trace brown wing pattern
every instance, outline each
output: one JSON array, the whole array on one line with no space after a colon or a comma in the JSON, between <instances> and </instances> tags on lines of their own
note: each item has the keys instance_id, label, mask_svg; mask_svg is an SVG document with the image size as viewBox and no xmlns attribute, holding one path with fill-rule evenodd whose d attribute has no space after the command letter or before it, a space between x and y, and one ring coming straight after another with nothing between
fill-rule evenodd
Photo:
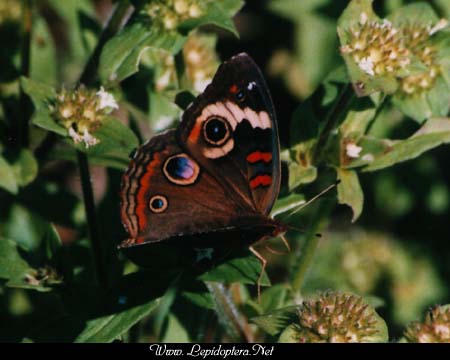
<instances>
[{"instance_id":1,"label":"brown wing pattern","mask_svg":"<svg viewBox=\"0 0 450 360\"><path fill-rule=\"evenodd\" d=\"M229 193L236 203L245 203L256 212L265 215L269 213L278 194L280 183L280 168L278 134L274 110L269 92L259 69L247 54L239 54L221 65L212 82L184 113L182 122L177 131L179 142Z\"/></svg>"},{"instance_id":2,"label":"brown wing pattern","mask_svg":"<svg viewBox=\"0 0 450 360\"><path fill-rule=\"evenodd\" d=\"M203 171L197 163L179 147L176 141L173 129L163 134L154 137L137 151L128 169L124 174L122 179L121 218L130 238L121 246L127 246L150 242L161 241L178 235L189 235L232 227L243 216L248 215L248 210L231 200L221 185L207 172Z\"/></svg>"}]
</instances>

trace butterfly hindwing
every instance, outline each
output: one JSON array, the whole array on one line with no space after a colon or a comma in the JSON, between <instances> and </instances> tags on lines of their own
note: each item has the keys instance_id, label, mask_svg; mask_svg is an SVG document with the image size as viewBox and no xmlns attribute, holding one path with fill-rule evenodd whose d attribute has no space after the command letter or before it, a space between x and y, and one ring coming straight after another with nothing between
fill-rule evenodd
<instances>
[{"instance_id":1,"label":"butterfly hindwing","mask_svg":"<svg viewBox=\"0 0 450 360\"><path fill-rule=\"evenodd\" d=\"M260 70L247 54L239 54L221 65L212 82L200 96L186 110L177 132L180 145L224 187L231 198L258 213L268 215L278 194L280 183L280 168L278 134L274 111L271 98Z\"/></svg>"},{"instance_id":2,"label":"butterfly hindwing","mask_svg":"<svg viewBox=\"0 0 450 360\"><path fill-rule=\"evenodd\" d=\"M189 155L177 144L174 129L156 136L137 150L129 166L122 179L122 193L121 217L130 238L120 246L127 247L144 243L161 241L176 237L186 237L198 234L212 233L249 224L257 224L258 214L252 214L230 199L223 187Z\"/></svg>"}]
</instances>

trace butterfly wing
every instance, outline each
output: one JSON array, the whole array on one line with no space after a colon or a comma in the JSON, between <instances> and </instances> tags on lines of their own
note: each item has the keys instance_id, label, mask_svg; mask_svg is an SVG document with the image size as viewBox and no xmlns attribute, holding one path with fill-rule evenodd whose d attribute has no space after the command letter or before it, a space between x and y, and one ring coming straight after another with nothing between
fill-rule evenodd
<instances>
[{"instance_id":1,"label":"butterfly wing","mask_svg":"<svg viewBox=\"0 0 450 360\"><path fill-rule=\"evenodd\" d=\"M129 239L122 243L120 247L128 247L149 242L155 242L180 237L183 241L191 235L206 234L237 228L250 228L264 222L264 218L248 209L245 205L233 201L227 194L225 190L215 178L203 168L177 144L174 129L153 138L137 150L129 166L122 179L121 204L121 215L122 221L129 235Z\"/></svg>"},{"instance_id":2,"label":"butterfly wing","mask_svg":"<svg viewBox=\"0 0 450 360\"><path fill-rule=\"evenodd\" d=\"M269 213L278 195L280 183L280 167L278 133L274 110L271 98L260 70L247 54L240 54L221 64L212 82L206 89L186 110L177 132L180 145L219 182L234 201L249 207L258 213L265 215Z\"/></svg>"}]
</instances>

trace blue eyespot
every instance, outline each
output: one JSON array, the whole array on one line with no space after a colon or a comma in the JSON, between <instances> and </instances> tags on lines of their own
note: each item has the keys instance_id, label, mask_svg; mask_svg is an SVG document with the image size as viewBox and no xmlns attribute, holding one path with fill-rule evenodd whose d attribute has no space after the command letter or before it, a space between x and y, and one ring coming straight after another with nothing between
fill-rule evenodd
<instances>
[{"instance_id":1,"label":"blue eyespot","mask_svg":"<svg viewBox=\"0 0 450 360\"><path fill-rule=\"evenodd\" d=\"M172 177L176 179L190 179L194 174L194 165L192 161L187 157L179 156L180 157L175 157L169 160L166 165L166 170L170 175Z\"/></svg>"},{"instance_id":2,"label":"blue eyespot","mask_svg":"<svg viewBox=\"0 0 450 360\"><path fill-rule=\"evenodd\" d=\"M162 200L158 198L159 199L154 199L152 202L152 206L154 209L158 209L162 208L164 204L163 200Z\"/></svg>"},{"instance_id":3,"label":"blue eyespot","mask_svg":"<svg viewBox=\"0 0 450 360\"><path fill-rule=\"evenodd\" d=\"M164 196L160 195L155 195L150 199L149 203L149 207L152 212L156 213L160 213L166 210L168 205L167 199Z\"/></svg>"}]
</instances>

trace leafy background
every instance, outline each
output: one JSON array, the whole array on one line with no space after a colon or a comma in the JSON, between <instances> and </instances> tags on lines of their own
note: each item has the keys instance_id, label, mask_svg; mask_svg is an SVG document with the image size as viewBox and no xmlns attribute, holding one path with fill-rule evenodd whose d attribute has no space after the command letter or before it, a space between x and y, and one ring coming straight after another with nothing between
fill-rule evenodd
<instances>
[{"instance_id":1,"label":"leafy background","mask_svg":"<svg viewBox=\"0 0 450 360\"><path fill-rule=\"evenodd\" d=\"M297 321L298 304L321 291L332 289L360 295L385 320L389 333L381 341L401 339L406 324L421 319L430 305L450 303L449 150L450 132L448 83L423 100L411 101L392 88L393 78L371 79L340 53L348 23L359 19L361 5L369 15L370 1L351 2L326 0L257 0L181 1L200 8L200 16L168 15L152 17L152 6L175 3L168 1L112 1L105 0L29 1L1 0L0 5L0 37L4 53L0 59L0 305L0 341L25 342L58 341L94 342L127 341L286 341L296 337L281 331ZM293 250L285 255L275 255L261 247L269 262L261 298L258 302L255 283L260 273L260 263L245 250L230 261L199 276L169 268L140 269L115 248L126 237L119 218L120 177L129 162L129 153L140 143L167 127L176 126L181 110L212 75L220 62L242 51L248 52L263 70L276 107L283 153L283 186L273 214L292 225L306 229L306 234L290 231L286 234ZM60 88L72 89L81 83L97 91L102 85L115 96L121 108L102 119L102 127L93 133L101 143L88 149L82 144L75 145L51 109ZM422 2L395 0L374 0L373 9L380 18L402 19L405 5L421 6ZM448 0L433 0L426 8L410 8L413 17L420 10L429 22L450 16ZM342 183L300 211L289 213L338 179ZM374 93L364 97L355 97L351 82L363 81ZM361 147L361 157L348 157L348 143ZM189 53L194 49L200 52L203 63L190 62ZM446 50L448 30L444 30L436 46ZM449 81L449 54L444 51L442 65ZM95 210L90 205L89 175L92 181ZM372 162L363 159L368 153L376 157ZM275 239L269 245L283 250ZM104 28L113 9L115 14ZM153 250L158 257L164 250Z\"/></svg>"}]
</instances>

